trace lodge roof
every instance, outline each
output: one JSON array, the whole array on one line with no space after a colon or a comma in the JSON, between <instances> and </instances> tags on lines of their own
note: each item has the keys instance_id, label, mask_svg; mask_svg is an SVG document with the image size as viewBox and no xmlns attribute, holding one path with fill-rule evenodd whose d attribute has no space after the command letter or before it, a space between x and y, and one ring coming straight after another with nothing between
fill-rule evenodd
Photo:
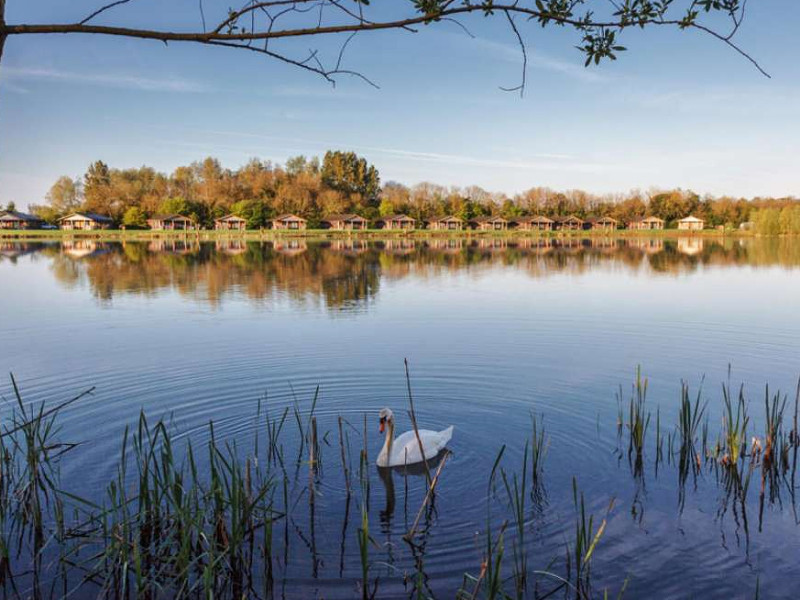
<instances>
[{"instance_id":1,"label":"lodge roof","mask_svg":"<svg viewBox=\"0 0 800 600\"><path fill-rule=\"evenodd\" d=\"M649 216L647 217L635 218L630 221L631 223L646 222L659 222L663 223L664 221L663 219L653 216Z\"/></svg>"},{"instance_id":2,"label":"lodge roof","mask_svg":"<svg viewBox=\"0 0 800 600\"><path fill-rule=\"evenodd\" d=\"M393 214L381 218L378 220L382 222L393 221L414 221L416 220L404 214Z\"/></svg>"},{"instance_id":3,"label":"lodge roof","mask_svg":"<svg viewBox=\"0 0 800 600\"><path fill-rule=\"evenodd\" d=\"M694 223L703 222L703 220L693 216L694 215L691 215L678 220L680 221L677 222L685 222L689 223L690 222Z\"/></svg>"},{"instance_id":4,"label":"lodge roof","mask_svg":"<svg viewBox=\"0 0 800 600\"><path fill-rule=\"evenodd\" d=\"M469 221L477 223L492 222L497 222L499 221L506 222L510 221L499 215L495 216L485 216L475 217Z\"/></svg>"},{"instance_id":5,"label":"lodge roof","mask_svg":"<svg viewBox=\"0 0 800 600\"><path fill-rule=\"evenodd\" d=\"M585 220L585 222L591 223L608 222L612 222L616 223L619 221L609 216L603 216L601 217L590 217Z\"/></svg>"},{"instance_id":6,"label":"lodge roof","mask_svg":"<svg viewBox=\"0 0 800 600\"><path fill-rule=\"evenodd\" d=\"M307 221L306 219L298 216L294 214L283 214L274 218L273 221L303 221L303 222Z\"/></svg>"},{"instance_id":7,"label":"lodge roof","mask_svg":"<svg viewBox=\"0 0 800 600\"><path fill-rule=\"evenodd\" d=\"M323 219L324 222L347 221L367 221L367 219L356 214L350 213L343 214L336 214L328 216Z\"/></svg>"},{"instance_id":8,"label":"lodge roof","mask_svg":"<svg viewBox=\"0 0 800 600\"><path fill-rule=\"evenodd\" d=\"M214 220L215 222L228 221L240 221L244 222L247 220L237 215L231 214L229 214L222 217L220 217Z\"/></svg>"},{"instance_id":9,"label":"lodge roof","mask_svg":"<svg viewBox=\"0 0 800 600\"><path fill-rule=\"evenodd\" d=\"M436 222L449 222L454 221L463 222L463 219L454 215L448 215L441 217L433 217L425 220L430 223Z\"/></svg>"},{"instance_id":10,"label":"lodge roof","mask_svg":"<svg viewBox=\"0 0 800 600\"><path fill-rule=\"evenodd\" d=\"M177 214L168 214L164 215L154 215L147 220L158 221L188 221L193 222L192 218Z\"/></svg>"},{"instance_id":11,"label":"lodge roof","mask_svg":"<svg viewBox=\"0 0 800 600\"><path fill-rule=\"evenodd\" d=\"M76 212L59 219L59 221L63 221L72 219L75 217L82 217L85 219L91 220L99 222L109 223L113 223L113 219L110 217L90 212Z\"/></svg>"},{"instance_id":12,"label":"lodge roof","mask_svg":"<svg viewBox=\"0 0 800 600\"><path fill-rule=\"evenodd\" d=\"M15 211L3 211L0 215L0 220L7 221L18 221L39 222L44 220L36 216L26 213Z\"/></svg>"},{"instance_id":13,"label":"lodge roof","mask_svg":"<svg viewBox=\"0 0 800 600\"><path fill-rule=\"evenodd\" d=\"M555 223L552 219L542 215L538 215L536 216L525 216L514 218L513 221L517 223L531 223L535 222L540 223Z\"/></svg>"}]
</instances>

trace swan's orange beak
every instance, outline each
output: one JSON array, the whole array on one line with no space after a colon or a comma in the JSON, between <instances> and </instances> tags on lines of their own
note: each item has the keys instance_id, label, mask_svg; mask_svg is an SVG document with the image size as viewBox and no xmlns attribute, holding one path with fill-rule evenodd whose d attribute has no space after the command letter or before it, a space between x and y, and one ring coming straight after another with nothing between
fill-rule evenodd
<instances>
[{"instance_id":1,"label":"swan's orange beak","mask_svg":"<svg viewBox=\"0 0 800 600\"><path fill-rule=\"evenodd\" d=\"M379 427L379 431L380 433L384 433L385 429L385 419L381 418L380 421Z\"/></svg>"}]
</instances>

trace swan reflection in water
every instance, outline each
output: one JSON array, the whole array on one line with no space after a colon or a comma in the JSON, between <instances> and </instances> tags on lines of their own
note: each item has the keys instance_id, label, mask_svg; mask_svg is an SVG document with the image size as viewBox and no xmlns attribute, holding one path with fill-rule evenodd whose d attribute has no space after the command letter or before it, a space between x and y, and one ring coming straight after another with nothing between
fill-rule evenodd
<instances>
[{"instance_id":1,"label":"swan reflection in water","mask_svg":"<svg viewBox=\"0 0 800 600\"><path fill-rule=\"evenodd\" d=\"M408 503L408 490L415 480L425 481L425 466L421 462L409 465L393 467L377 467L379 478L385 487L385 508L380 511L381 531L386 534L391 534L391 525L396 505L396 495L394 481L395 474L402 478L404 503L404 514L407 528L410 524L409 515L412 521L419 507L415 506L410 507L410 515ZM434 457L428 460L428 467L432 475L447 455L452 452L445 448ZM425 517L427 522L435 504L432 499Z\"/></svg>"}]
</instances>

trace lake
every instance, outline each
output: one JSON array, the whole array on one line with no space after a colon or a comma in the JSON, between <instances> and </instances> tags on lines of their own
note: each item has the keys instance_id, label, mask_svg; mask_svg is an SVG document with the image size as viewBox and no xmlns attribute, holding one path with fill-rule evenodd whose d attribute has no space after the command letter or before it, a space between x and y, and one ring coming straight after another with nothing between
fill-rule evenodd
<instances>
[{"instance_id":1,"label":"lake","mask_svg":"<svg viewBox=\"0 0 800 600\"><path fill-rule=\"evenodd\" d=\"M723 427L723 382L730 381L735 395L742 383L751 422L747 435L765 437L765 391L786 394L783 441L790 440L800 362L800 238L610 238L574 239L452 238L245 242L234 237L200 244L191 238L118 243L83 240L48 242L0 242L0 369L15 374L26 402L56 403L95 385L96 391L62 411L59 439L82 443L61 462L64 489L99 499L116 472L125 426L135 426L141 410L151 419L167 418L178 439L200 449L211 436L234 443L242 456L264 450L263 416L297 408L304 420L314 407L323 469L316 475L314 510L309 510L308 463L294 463L301 436L291 415L281 435L292 464L287 515L277 521L284 557L275 564L275 597L359 598L362 576L357 535L363 502L370 522L369 579L379 598L426 596L453 599L467 572L477 577L486 551L487 521L496 537L506 519L504 589L513 594L512 556L519 539L499 470L491 487L488 481L499 450L506 445L500 464L512 488L513 473L519 476L535 416L548 441L540 490L526 502L524 524L528 568L567 576L565 548L574 545L573 477L597 526L607 520L591 559L591 585L596 598L607 588L614 597L626 582L626 597L756 597L794 597L799 576L800 528L794 507L793 468L762 488L761 465L754 459L749 491L737 501L713 451ZM392 407L399 432L409 430L406 358L419 427L456 429L431 508L414 547L403 541L426 494L423 473L378 472L373 462L384 441L378 432L378 409ZM708 442L699 465L681 485L675 437L682 380L693 399L702 386ZM646 407L651 416L641 465L629 459L626 419L638 366L648 381ZM340 415L344 420L353 487L358 487L358 448L367 448L369 495L346 498L338 429ZM527 597L558 587L555 577L530 574ZM0 385L8 417L13 390L6 376Z\"/></svg>"}]
</instances>

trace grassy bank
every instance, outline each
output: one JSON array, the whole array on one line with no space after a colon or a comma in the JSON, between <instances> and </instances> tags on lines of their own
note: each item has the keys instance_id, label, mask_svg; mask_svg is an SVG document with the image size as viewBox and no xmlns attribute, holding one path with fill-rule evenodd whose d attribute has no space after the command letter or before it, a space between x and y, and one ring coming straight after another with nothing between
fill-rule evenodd
<instances>
[{"instance_id":1,"label":"grassy bank","mask_svg":"<svg viewBox=\"0 0 800 600\"><path fill-rule=\"evenodd\" d=\"M546 232L514 230L500 231L443 231L421 230L404 231L390 230L338 231L318 229L299 231L255 230L241 231L167 231L133 230L67 231L56 230L0 231L0 240L49 241L80 239L88 239L100 241L144 241L164 239L189 239L203 241L212 241L222 239L239 239L257 241L288 239L328 240L341 239L435 239L530 238L547 239L608 238L644 238L675 239L683 237L722 238L729 237L742 238L754 236L751 232L735 230L706 230L695 232L673 230L647 231L618 230L614 231L594 231L590 230Z\"/></svg>"}]
</instances>

